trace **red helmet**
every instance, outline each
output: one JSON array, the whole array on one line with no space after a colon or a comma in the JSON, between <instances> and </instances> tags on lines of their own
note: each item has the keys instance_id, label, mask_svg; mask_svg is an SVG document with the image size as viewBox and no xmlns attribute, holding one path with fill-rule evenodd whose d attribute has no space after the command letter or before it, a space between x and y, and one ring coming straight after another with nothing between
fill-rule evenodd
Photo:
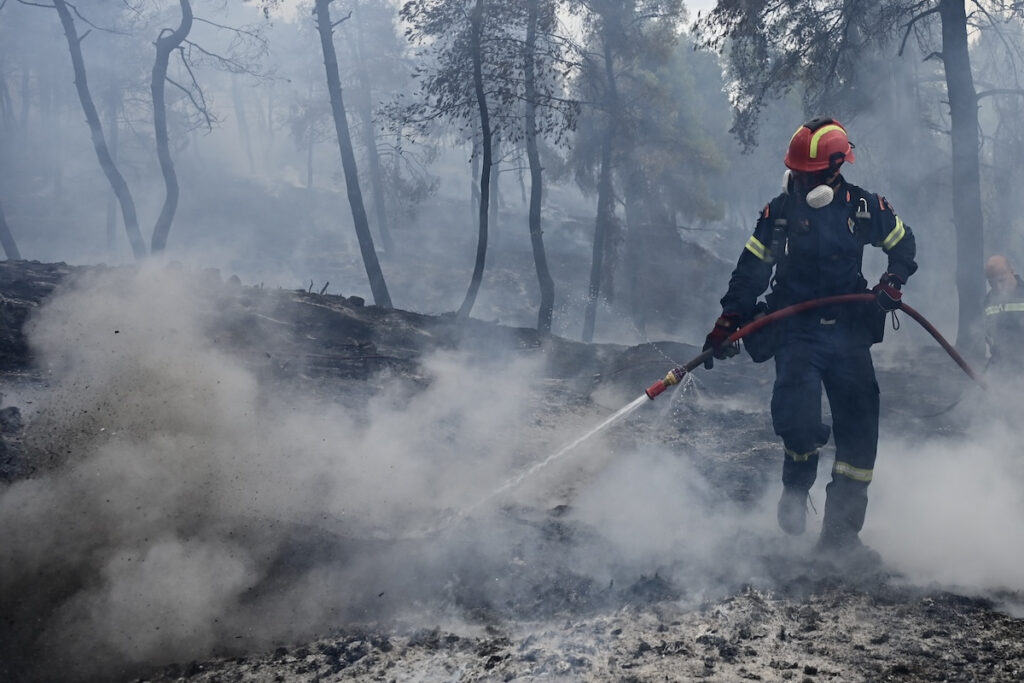
<instances>
[{"instance_id":1,"label":"red helmet","mask_svg":"<svg viewBox=\"0 0 1024 683\"><path fill-rule=\"evenodd\" d=\"M838 122L830 118L820 117L807 122L798 129L791 139L784 162L787 167L793 171L814 172L838 168L844 161L855 162L853 150L854 145L849 141L845 128Z\"/></svg>"}]
</instances>

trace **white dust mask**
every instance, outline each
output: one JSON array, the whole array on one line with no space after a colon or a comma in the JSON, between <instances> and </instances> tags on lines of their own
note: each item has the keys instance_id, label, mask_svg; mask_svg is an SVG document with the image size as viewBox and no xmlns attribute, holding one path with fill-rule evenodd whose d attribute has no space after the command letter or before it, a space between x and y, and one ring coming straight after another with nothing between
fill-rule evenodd
<instances>
[{"instance_id":1,"label":"white dust mask","mask_svg":"<svg viewBox=\"0 0 1024 683\"><path fill-rule=\"evenodd\" d=\"M815 209L824 207L831 203L834 197L834 191L832 187L823 184L815 187L808 192L806 196L806 201L809 206Z\"/></svg>"}]
</instances>

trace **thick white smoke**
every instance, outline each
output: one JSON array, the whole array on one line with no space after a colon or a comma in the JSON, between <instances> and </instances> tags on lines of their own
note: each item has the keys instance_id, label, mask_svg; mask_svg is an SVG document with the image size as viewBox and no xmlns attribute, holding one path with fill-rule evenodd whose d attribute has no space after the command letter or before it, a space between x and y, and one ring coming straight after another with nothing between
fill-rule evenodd
<instances>
[{"instance_id":1,"label":"thick white smoke","mask_svg":"<svg viewBox=\"0 0 1024 683\"><path fill-rule=\"evenodd\" d=\"M880 453L865 532L891 565L907 574L912 581L922 584L934 582L977 593L995 590L1024 591L1024 531L1019 520L1024 519L1024 454L1020 449L1021 435L1018 426L999 421L978 420L964 438L933 438L912 443L895 440L885 442Z\"/></svg>"},{"instance_id":2,"label":"thick white smoke","mask_svg":"<svg viewBox=\"0 0 1024 683\"><path fill-rule=\"evenodd\" d=\"M341 612L366 589L344 585L345 572L382 575L346 556L338 561L338 574L318 583L298 574L280 592L290 597L287 606L261 594L266 613L254 615L251 592L275 574L283 552L302 535L314 539L397 537L416 531L473 502L500 482L504 473L536 458L537 439L519 435L532 410L530 383L537 373L534 361L472 363L454 354L439 354L425 361L426 387L417 387L398 377L383 378L387 386L362 411L307 397L294 387L265 385L208 332L216 309L211 294L180 273L151 267L131 277L123 271L92 275L50 300L32 321L31 339L43 367L49 369L51 390L38 412L36 439L63 464L32 480L17 482L0 494L0 530L8 550L0 561L0 578L6 586L20 585L39 572L68 572L80 586L47 623L48 637L74 660L173 661L230 641L238 634L289 638L296 604L310 607L308 628L322 627L317 617Z\"/></svg>"},{"instance_id":3,"label":"thick white smoke","mask_svg":"<svg viewBox=\"0 0 1024 683\"><path fill-rule=\"evenodd\" d=\"M539 360L482 359L455 352L433 354L423 361L424 383L386 375L375 379L383 388L356 409L297 385L275 384L257 376L215 336L216 297L182 273L149 267L136 274L116 271L91 275L49 300L33 319L30 336L51 387L33 425L35 437L61 466L0 491L0 530L7 550L0 557L0 587L7 591L46 588L51 596L38 642L56 645L53 665L96 675L117 666L190 660L216 650L292 641L353 620L364 621L451 599L498 605L527 601L568 570L604 586L660 575L686 599L699 600L750 582L770 585L778 558L791 556L798 566L810 551L828 473L825 460L814 495L819 511L808 536L792 542L774 527L775 484L756 505L735 503L697 471L718 459L713 432L723 410L765 422L752 401L699 400L692 417L710 435L707 444L685 454L622 436L632 426L641 441L657 440L649 417L630 418L607 438L597 437L438 535L417 538L592 427L607 413L598 406L553 406L545 394ZM1014 431L1007 427L981 438L910 445L884 436L864 538L913 581L931 581L983 590L1021 590L1023 478ZM568 502L567 530L559 531L547 509ZM750 447L728 443L733 453Z\"/></svg>"}]
</instances>

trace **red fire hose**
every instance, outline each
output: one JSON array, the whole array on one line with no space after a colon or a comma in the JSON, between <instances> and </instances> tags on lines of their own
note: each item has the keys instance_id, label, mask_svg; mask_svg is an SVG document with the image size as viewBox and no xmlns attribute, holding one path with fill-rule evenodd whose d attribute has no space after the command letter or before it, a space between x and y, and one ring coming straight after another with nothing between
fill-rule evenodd
<instances>
[{"instance_id":1,"label":"red fire hose","mask_svg":"<svg viewBox=\"0 0 1024 683\"><path fill-rule=\"evenodd\" d=\"M825 297L795 304L771 313L751 322L734 332L723 344L732 344L743 337L779 320L801 312L833 304L874 301L876 295L869 293L857 293ZM967 375L983 388L987 388L985 383L955 349L935 328L924 316L902 301L898 307L915 320L934 338ZM685 375L706 361L713 353L713 349L707 349L686 364L670 371L664 379L659 380L646 389L647 396L652 400L670 386L679 383Z\"/></svg>"}]
</instances>

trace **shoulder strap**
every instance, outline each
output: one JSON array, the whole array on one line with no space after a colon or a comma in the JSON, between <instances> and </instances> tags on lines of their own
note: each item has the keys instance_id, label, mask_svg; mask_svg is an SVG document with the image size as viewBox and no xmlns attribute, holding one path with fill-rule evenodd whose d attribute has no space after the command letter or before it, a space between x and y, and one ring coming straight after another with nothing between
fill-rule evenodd
<instances>
[{"instance_id":1,"label":"shoulder strap","mask_svg":"<svg viewBox=\"0 0 1024 683\"><path fill-rule=\"evenodd\" d=\"M769 216L771 223L770 243L767 250L764 261L770 264L775 263L785 256L787 250L788 230L788 217L787 213L790 197L788 193L783 192L769 202Z\"/></svg>"},{"instance_id":2,"label":"shoulder strap","mask_svg":"<svg viewBox=\"0 0 1024 683\"><path fill-rule=\"evenodd\" d=\"M871 199L871 195L864 189L852 184L847 183L846 187L850 195L850 201L852 209L851 217L856 220L870 220L872 215L870 211Z\"/></svg>"}]
</instances>

